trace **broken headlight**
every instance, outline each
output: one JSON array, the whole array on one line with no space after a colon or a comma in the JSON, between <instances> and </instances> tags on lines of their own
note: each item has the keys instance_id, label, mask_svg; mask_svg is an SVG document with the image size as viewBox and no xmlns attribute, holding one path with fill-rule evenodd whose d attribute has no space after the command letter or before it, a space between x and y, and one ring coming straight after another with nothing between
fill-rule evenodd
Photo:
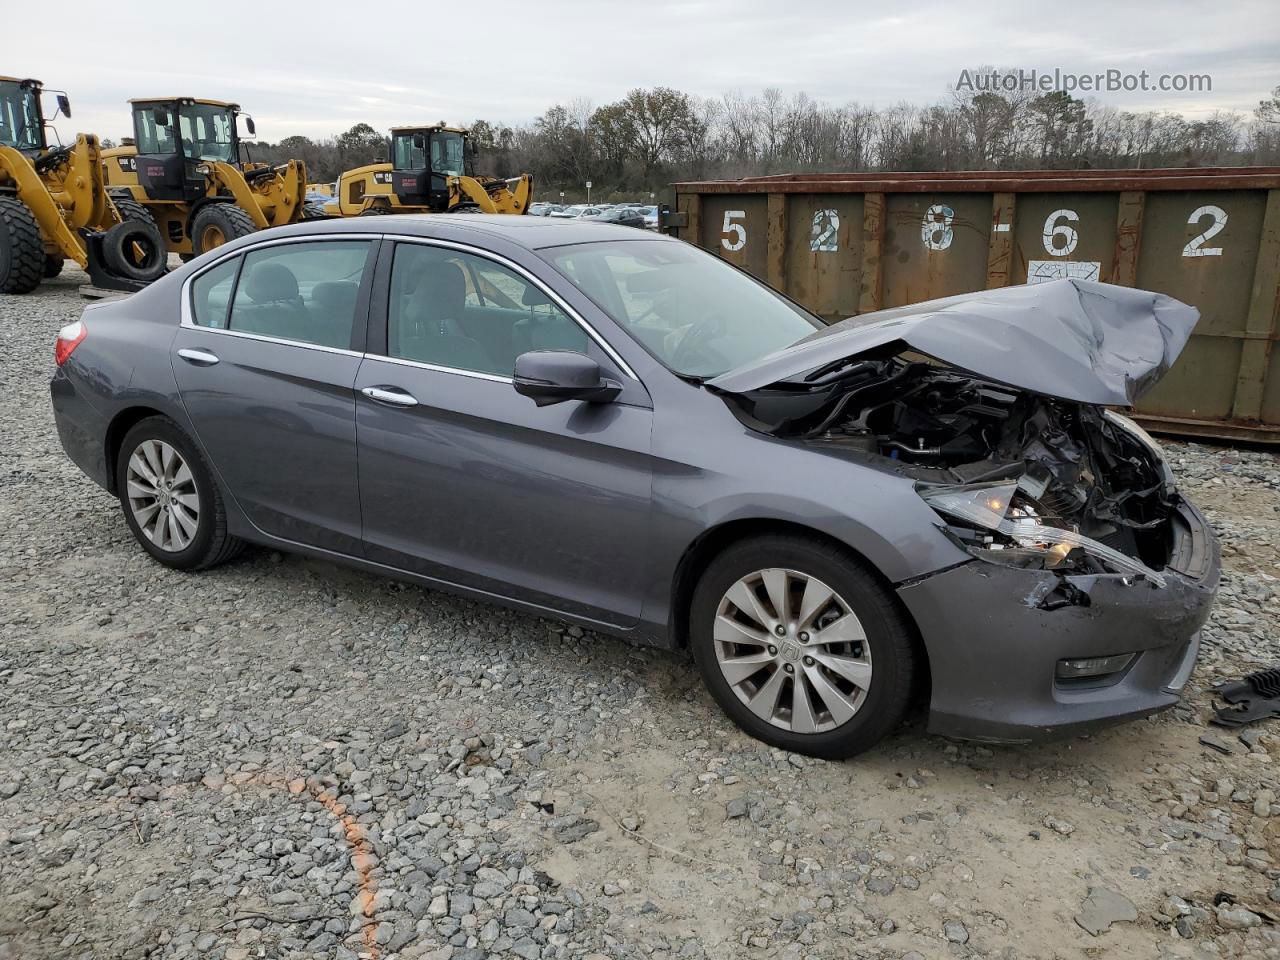
<instances>
[{"instance_id":1,"label":"broken headlight","mask_svg":"<svg viewBox=\"0 0 1280 960\"><path fill-rule=\"evenodd\" d=\"M974 541L965 541L965 547L972 554L988 561L1017 566L1041 566L1046 569L1061 568L1075 550L1079 550L1117 572L1143 576L1158 586L1164 586L1164 577L1132 557L1072 530L1044 524L1038 503L1014 481L1005 483L933 488L920 491L922 498L940 515L980 531L992 532Z\"/></svg>"}]
</instances>

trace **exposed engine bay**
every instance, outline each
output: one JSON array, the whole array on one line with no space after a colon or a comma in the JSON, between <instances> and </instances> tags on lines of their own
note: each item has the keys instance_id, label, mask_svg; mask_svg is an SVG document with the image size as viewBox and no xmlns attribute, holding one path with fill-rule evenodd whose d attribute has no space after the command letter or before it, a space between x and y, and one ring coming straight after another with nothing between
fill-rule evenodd
<instances>
[{"instance_id":1,"label":"exposed engine bay","mask_svg":"<svg viewBox=\"0 0 1280 960\"><path fill-rule=\"evenodd\" d=\"M946 521L945 532L972 554L1006 565L1080 573L1133 573L1158 582L1174 548L1171 517L1180 501L1158 447L1137 425L1099 406L1043 396L899 353L851 357L753 391L722 394L732 410L746 425L779 438L810 444L915 479L917 491Z\"/></svg>"}]
</instances>

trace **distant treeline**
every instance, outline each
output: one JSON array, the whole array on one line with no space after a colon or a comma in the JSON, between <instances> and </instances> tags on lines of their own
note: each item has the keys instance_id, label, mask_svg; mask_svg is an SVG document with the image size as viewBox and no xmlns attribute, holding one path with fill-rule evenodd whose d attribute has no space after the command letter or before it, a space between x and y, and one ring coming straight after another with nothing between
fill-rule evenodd
<instances>
[{"instance_id":1,"label":"distant treeline","mask_svg":"<svg viewBox=\"0 0 1280 960\"><path fill-rule=\"evenodd\" d=\"M470 124L478 172L503 176L532 172L538 196L552 199L560 189L579 200L586 180L594 181L593 195L630 194L639 198L679 180L729 178L787 172L903 170L1133 168L1137 167L1280 164L1280 86L1250 114L1221 111L1195 122L1167 112L1127 112L1060 93L954 91L938 103L923 106L907 103L881 108L821 103L802 93L786 96L773 87L751 97L738 92L707 100L665 87L633 90L620 101L599 106L584 98L556 105L528 124L509 125L481 118ZM306 161L313 180L334 180L340 171L389 155L385 132L360 123L341 135L320 140L299 136L250 145L255 159L276 161L294 157Z\"/></svg>"}]
</instances>

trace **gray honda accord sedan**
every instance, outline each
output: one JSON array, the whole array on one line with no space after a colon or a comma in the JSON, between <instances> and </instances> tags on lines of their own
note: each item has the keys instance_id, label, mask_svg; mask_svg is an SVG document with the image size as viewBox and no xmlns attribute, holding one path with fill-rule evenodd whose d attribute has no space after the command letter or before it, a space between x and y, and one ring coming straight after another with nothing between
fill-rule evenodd
<instances>
[{"instance_id":1,"label":"gray honda accord sedan","mask_svg":"<svg viewBox=\"0 0 1280 960\"><path fill-rule=\"evenodd\" d=\"M140 547L165 566L194 571L230 560L245 542L321 557L670 648L688 647L711 695L748 734L788 750L837 759L866 749L899 724L915 697L929 704L929 730L951 736L1016 743L1169 708L1191 672L1219 573L1217 542L1203 518L1178 491L1158 445L1114 407L1129 405L1175 360L1197 319L1195 310L1159 294L1074 280L975 293L825 324L748 275L689 244L624 228L536 218L432 215L310 222L254 234L215 249L129 298L93 304L58 336L51 395L63 448L88 476L114 494Z\"/></svg>"}]
</instances>

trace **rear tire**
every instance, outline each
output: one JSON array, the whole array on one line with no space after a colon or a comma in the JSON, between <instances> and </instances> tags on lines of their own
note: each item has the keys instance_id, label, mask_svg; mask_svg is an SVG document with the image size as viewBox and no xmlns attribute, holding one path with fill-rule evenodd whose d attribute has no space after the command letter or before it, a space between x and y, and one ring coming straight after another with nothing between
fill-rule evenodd
<instances>
[{"instance_id":1,"label":"rear tire","mask_svg":"<svg viewBox=\"0 0 1280 960\"><path fill-rule=\"evenodd\" d=\"M167 248L163 238L153 220L149 216L147 220L126 220L111 227L103 237L102 255L108 269L119 276L142 283L150 283L165 274L167 267Z\"/></svg>"},{"instance_id":2,"label":"rear tire","mask_svg":"<svg viewBox=\"0 0 1280 960\"><path fill-rule=\"evenodd\" d=\"M256 232L257 228L249 214L234 204L221 202L207 204L198 211L193 219L191 229L192 248L194 255L198 256L228 242Z\"/></svg>"},{"instance_id":3,"label":"rear tire","mask_svg":"<svg viewBox=\"0 0 1280 960\"><path fill-rule=\"evenodd\" d=\"M27 205L12 197L0 197L0 294L23 294L33 291L39 284L44 274L46 255L38 224Z\"/></svg>"},{"instance_id":4,"label":"rear tire","mask_svg":"<svg viewBox=\"0 0 1280 960\"><path fill-rule=\"evenodd\" d=\"M769 535L732 544L709 564L696 587L690 610L690 645L704 683L721 708L749 735L782 749L832 760L845 759L870 748L901 723L911 702L917 654L912 629L887 589L856 555L824 541L801 536ZM755 615L741 613L751 596L760 601ZM773 583L787 608L776 616ZM831 599L805 607L825 594ZM755 583L750 596L742 589Z\"/></svg>"},{"instance_id":5,"label":"rear tire","mask_svg":"<svg viewBox=\"0 0 1280 960\"><path fill-rule=\"evenodd\" d=\"M65 261L63 257L58 255L46 255L43 273L43 279L51 279L57 277L62 272Z\"/></svg>"},{"instance_id":6,"label":"rear tire","mask_svg":"<svg viewBox=\"0 0 1280 960\"><path fill-rule=\"evenodd\" d=\"M165 416L146 417L130 429L122 441L115 466L117 492L127 525L143 549L162 565L181 570L202 570L228 561L241 551L244 542L228 533L225 506L212 472L197 446L183 430ZM163 520L166 506L175 517L171 525ZM164 451L172 451L176 458L165 461Z\"/></svg>"}]
</instances>

